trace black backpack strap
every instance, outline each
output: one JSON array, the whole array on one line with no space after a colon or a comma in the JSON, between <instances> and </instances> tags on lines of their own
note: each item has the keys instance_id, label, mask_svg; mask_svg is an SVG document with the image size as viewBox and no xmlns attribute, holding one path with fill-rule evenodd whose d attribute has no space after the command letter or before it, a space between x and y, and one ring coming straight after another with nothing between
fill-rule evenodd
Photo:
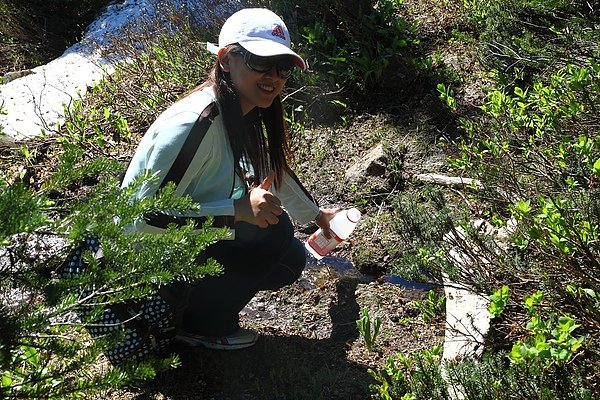
<instances>
[{"instance_id":1,"label":"black backpack strap","mask_svg":"<svg viewBox=\"0 0 600 400\"><path fill-rule=\"evenodd\" d=\"M158 188L163 188L170 182L179 185L190 165L202 141L206 135L215 118L219 113L216 103L211 103L202 112L192 127L179 153ZM144 216L147 223L152 226L165 229L171 224L181 226L186 224L189 220L193 220L196 224L201 225L205 223L208 218L203 216L182 218L161 213L151 213ZM234 225L234 216L214 216L212 226L217 228L230 227Z\"/></svg>"},{"instance_id":2,"label":"black backpack strap","mask_svg":"<svg viewBox=\"0 0 600 400\"><path fill-rule=\"evenodd\" d=\"M178 186L189 167L199 147L214 119L218 114L218 108L214 102L206 107L195 122L192 128L173 164L160 184L160 188L165 187L169 182L173 182Z\"/></svg>"}]
</instances>

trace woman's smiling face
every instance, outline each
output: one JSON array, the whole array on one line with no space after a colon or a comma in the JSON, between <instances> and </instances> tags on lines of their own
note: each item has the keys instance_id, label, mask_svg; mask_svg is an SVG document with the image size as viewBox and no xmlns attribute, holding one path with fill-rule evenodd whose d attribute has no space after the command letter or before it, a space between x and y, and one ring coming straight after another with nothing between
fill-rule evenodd
<instances>
[{"instance_id":1,"label":"woman's smiling face","mask_svg":"<svg viewBox=\"0 0 600 400\"><path fill-rule=\"evenodd\" d=\"M225 72L229 72L232 81L238 93L243 113L245 115L255 107L266 108L270 106L275 98L280 94L287 80L280 77L275 66L266 72L258 72L251 69L245 64L244 56L229 49L222 52L219 56L221 67Z\"/></svg>"}]
</instances>

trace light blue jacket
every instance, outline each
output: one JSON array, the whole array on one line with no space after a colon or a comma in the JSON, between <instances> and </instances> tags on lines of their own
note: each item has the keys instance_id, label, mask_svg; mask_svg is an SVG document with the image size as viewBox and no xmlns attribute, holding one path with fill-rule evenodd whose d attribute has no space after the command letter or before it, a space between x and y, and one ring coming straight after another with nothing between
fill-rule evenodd
<instances>
[{"instance_id":1,"label":"light blue jacket","mask_svg":"<svg viewBox=\"0 0 600 400\"><path fill-rule=\"evenodd\" d=\"M246 191L244 180L235 172L233 154L221 115L218 111L214 92L210 87L192 93L174 104L160 115L155 122L151 125L142 139L130 163L122 183L122 187L128 186L140 175L148 171L156 175L157 179L143 185L136 194L137 199L152 196L169 180L173 180L177 186L176 193L180 196L188 195L200 205L199 211L185 214L178 214L164 210L161 214L136 221L132 228L137 231L151 233L162 233L169 223L182 225L191 219L201 223L209 216L214 216L213 226L230 228L232 234L229 238L234 238L234 200L243 196ZM315 201L296 178L285 174L280 190L271 187L270 191L282 201L282 205L292 218L303 224L310 222L318 215L319 208ZM199 138L198 127L192 132L192 128L196 122L202 127ZM181 159L185 155L184 147L189 155L183 165ZM196 152L189 151L196 147Z\"/></svg>"}]
</instances>

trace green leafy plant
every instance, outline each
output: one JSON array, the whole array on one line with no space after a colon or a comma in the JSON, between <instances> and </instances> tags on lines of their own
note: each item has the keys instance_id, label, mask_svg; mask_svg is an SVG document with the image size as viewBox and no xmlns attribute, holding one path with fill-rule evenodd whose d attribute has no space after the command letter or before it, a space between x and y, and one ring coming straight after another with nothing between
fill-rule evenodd
<instances>
[{"instance_id":1,"label":"green leafy plant","mask_svg":"<svg viewBox=\"0 0 600 400\"><path fill-rule=\"evenodd\" d=\"M548 400L552 399L565 398L576 400L590 400L594 398L594 393L585 382L585 366L573 362L569 367L556 365L547 366L540 362L532 359L529 363L507 363L507 354L502 351L487 351L478 359L467 359L460 362L446 362L444 366L446 383L450 389L467 399L492 400L525 399Z\"/></svg>"},{"instance_id":2,"label":"green leafy plant","mask_svg":"<svg viewBox=\"0 0 600 400\"><path fill-rule=\"evenodd\" d=\"M586 299L591 300L596 303L596 308L600 308L600 296L595 290L588 288L583 288L573 284L569 284L566 289L568 293L578 300Z\"/></svg>"},{"instance_id":3,"label":"green leafy plant","mask_svg":"<svg viewBox=\"0 0 600 400\"><path fill-rule=\"evenodd\" d=\"M497 318L501 316L504 311L506 307L509 296L509 288L506 284L489 296L490 302L488 310L493 318Z\"/></svg>"},{"instance_id":4,"label":"green leafy plant","mask_svg":"<svg viewBox=\"0 0 600 400\"><path fill-rule=\"evenodd\" d=\"M362 308L361 311L362 316L356 322L359 332L363 338L366 347L369 351L373 351L376 348L377 344L376 342L382 322L381 317L378 316L374 319L372 319L367 308Z\"/></svg>"},{"instance_id":5,"label":"green leafy plant","mask_svg":"<svg viewBox=\"0 0 600 400\"><path fill-rule=\"evenodd\" d=\"M207 51L205 46L198 46L199 41L213 40L218 34L218 24L207 26L206 20L218 21L222 18L214 7L207 6L201 15L197 10L204 2L199 0L196 6L180 7L168 2L156 2L157 13L161 15L160 20L143 16L117 34L109 34L106 39L109 44L103 51L107 60L114 60L115 72L92 87L91 94L83 99L75 101L67 112L67 120L61 134L71 140L84 140L87 146L95 146L111 154L106 148L114 148L119 143L127 143L143 132L166 107L205 79L214 61L214 56ZM83 115L76 110L82 108L86 110Z\"/></svg>"},{"instance_id":6,"label":"green leafy plant","mask_svg":"<svg viewBox=\"0 0 600 400\"><path fill-rule=\"evenodd\" d=\"M440 83L437 85L437 89L440 94L439 96L442 101L444 101L447 106L452 110L456 110L457 105L456 104L456 100L454 94L454 92L449 85L447 88L444 83Z\"/></svg>"},{"instance_id":7,"label":"green leafy plant","mask_svg":"<svg viewBox=\"0 0 600 400\"><path fill-rule=\"evenodd\" d=\"M422 399L426 398L439 400L446 399L448 395L445 382L442 377L440 365L442 352L442 346L433 346L435 347L408 355L400 353L387 358L384 366L379 371L369 369L369 373L378 383L370 385L372 393L379 399L386 400L398 399L403 400Z\"/></svg>"},{"instance_id":8,"label":"green leafy plant","mask_svg":"<svg viewBox=\"0 0 600 400\"><path fill-rule=\"evenodd\" d=\"M330 77L331 82L349 88L360 86L364 92L377 88L384 84L383 78L391 66L398 62L401 53L414 39L413 29L404 18L397 14L396 10L403 1L395 0L376 0L373 5L358 6L359 12L349 12L345 10L338 15L345 19L336 26L325 23L318 18L311 24L304 27L302 37L307 46L307 51L315 61L310 63L318 71L323 71L323 78ZM360 25L360 30L353 29Z\"/></svg>"},{"instance_id":9,"label":"green leafy plant","mask_svg":"<svg viewBox=\"0 0 600 400\"><path fill-rule=\"evenodd\" d=\"M485 65L491 68L506 71L517 68L528 72L539 71L550 65L574 63L597 56L597 32L593 32L593 10L589 9L584 1L556 0L509 0L505 1L491 0L464 0L468 17L476 31L480 34ZM575 53L568 54L563 52L574 44L578 42Z\"/></svg>"},{"instance_id":10,"label":"green leafy plant","mask_svg":"<svg viewBox=\"0 0 600 400\"><path fill-rule=\"evenodd\" d=\"M331 100L330 103L341 108L344 112L348 110L348 104L345 103L339 100ZM348 121L343 112L341 115L342 128L346 128L348 125Z\"/></svg>"},{"instance_id":11,"label":"green leafy plant","mask_svg":"<svg viewBox=\"0 0 600 400\"><path fill-rule=\"evenodd\" d=\"M422 320L427 323L432 321L436 319L439 315L444 315L445 311L445 307L446 301L444 295L436 293L434 290L429 290L424 300L417 300L413 301L413 305L420 313Z\"/></svg>"},{"instance_id":12,"label":"green leafy plant","mask_svg":"<svg viewBox=\"0 0 600 400\"><path fill-rule=\"evenodd\" d=\"M0 178L0 186L1 190L0 199L0 222L0 239L6 242L9 236L21 232L32 232L38 228L49 222L49 210L55 203L40 193L31 192L24 184L20 183L11 184L5 180Z\"/></svg>"},{"instance_id":13,"label":"green leafy plant","mask_svg":"<svg viewBox=\"0 0 600 400\"><path fill-rule=\"evenodd\" d=\"M585 337L583 336L577 337L572 334L579 326L572 317L564 315L557 317L544 318L539 311L539 307L543 300L543 294L539 291L525 298L524 304L527 311L531 318L526 327L529 337L514 344L509 355L510 359L516 363L526 363L533 359L540 360L547 366L553 363L565 364L571 360L578 352L583 344Z\"/></svg>"},{"instance_id":14,"label":"green leafy plant","mask_svg":"<svg viewBox=\"0 0 600 400\"><path fill-rule=\"evenodd\" d=\"M290 130L293 134L297 132L301 135L304 135L305 127L302 120L304 108L301 104L300 106L293 108L285 110L284 118Z\"/></svg>"}]
</instances>

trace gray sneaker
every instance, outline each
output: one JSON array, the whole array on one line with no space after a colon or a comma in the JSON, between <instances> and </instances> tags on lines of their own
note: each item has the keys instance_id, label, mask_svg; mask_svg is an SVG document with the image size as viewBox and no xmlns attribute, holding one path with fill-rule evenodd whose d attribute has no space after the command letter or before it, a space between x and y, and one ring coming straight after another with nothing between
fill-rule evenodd
<instances>
[{"instance_id":1,"label":"gray sneaker","mask_svg":"<svg viewBox=\"0 0 600 400\"><path fill-rule=\"evenodd\" d=\"M258 341L258 334L254 331L249 329L241 328L231 335L220 337L209 337L181 331L174 339L190 346L203 346L210 349L229 350L234 350L241 349L253 346Z\"/></svg>"}]
</instances>

